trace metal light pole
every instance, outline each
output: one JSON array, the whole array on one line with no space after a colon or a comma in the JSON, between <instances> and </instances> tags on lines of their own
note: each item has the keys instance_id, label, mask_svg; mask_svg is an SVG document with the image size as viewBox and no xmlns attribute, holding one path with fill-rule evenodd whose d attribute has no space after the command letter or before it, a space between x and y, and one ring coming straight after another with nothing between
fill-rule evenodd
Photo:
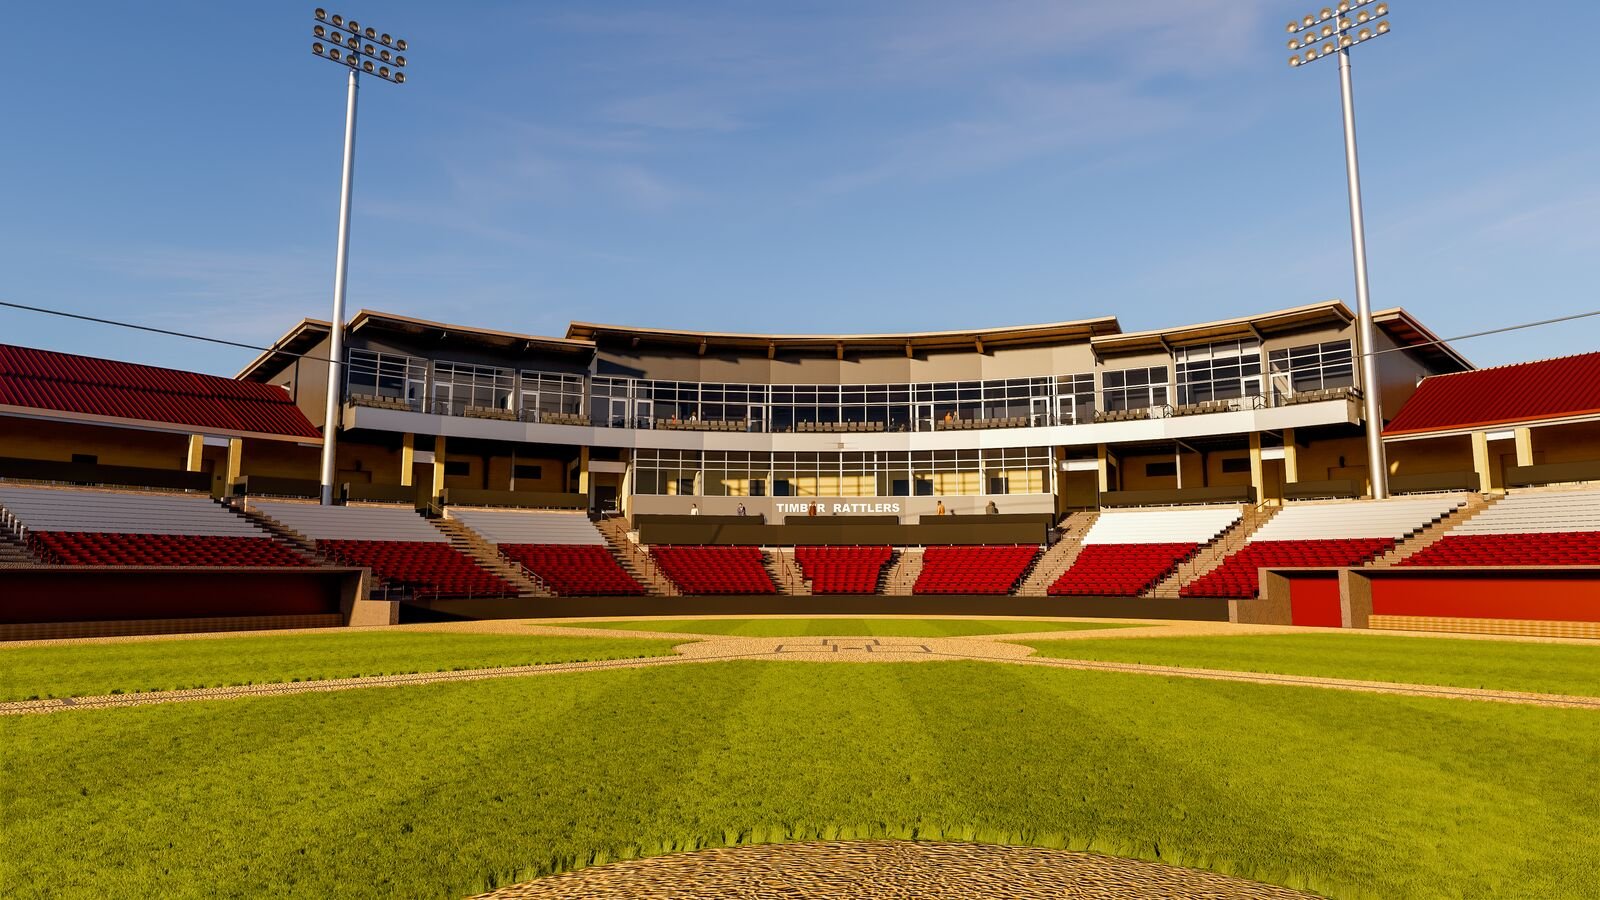
<instances>
[{"instance_id":1,"label":"metal light pole","mask_svg":"<svg viewBox=\"0 0 1600 900\"><path fill-rule=\"evenodd\" d=\"M1345 151L1358 313L1358 345L1364 406L1365 428L1373 499L1388 497L1387 466L1383 445L1380 388L1376 373L1375 332L1369 295L1363 215L1356 142L1350 57L1350 48L1390 32L1389 22L1380 20L1390 12L1387 3L1341 1L1335 9L1326 7L1287 25L1289 49L1299 51L1288 60L1293 68L1336 54L1339 61Z\"/></svg>"},{"instance_id":2,"label":"metal light pole","mask_svg":"<svg viewBox=\"0 0 1600 900\"><path fill-rule=\"evenodd\" d=\"M337 433L341 419L345 308L359 76L363 72L396 84L403 84L406 79L401 69L407 65L406 57L400 54L408 48L407 42L340 16L318 7L315 12L313 54L340 64L348 69L347 105L333 308L320 480L320 498L323 505L333 504L336 469Z\"/></svg>"}]
</instances>

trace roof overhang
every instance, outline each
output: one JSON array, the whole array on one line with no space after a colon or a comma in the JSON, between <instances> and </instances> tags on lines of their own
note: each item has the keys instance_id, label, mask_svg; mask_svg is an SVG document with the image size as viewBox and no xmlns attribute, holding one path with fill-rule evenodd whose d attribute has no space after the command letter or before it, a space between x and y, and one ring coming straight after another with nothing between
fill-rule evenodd
<instances>
[{"instance_id":1,"label":"roof overhang","mask_svg":"<svg viewBox=\"0 0 1600 900\"><path fill-rule=\"evenodd\" d=\"M538 352L587 356L595 347L591 341L531 335L474 327L454 325L401 315L362 309L350 320L346 328L347 335L361 332L396 335L437 345L503 352ZM303 320L234 376L241 380L266 381L327 338L330 328L329 321L308 318Z\"/></svg>"},{"instance_id":2,"label":"roof overhang","mask_svg":"<svg viewBox=\"0 0 1600 900\"><path fill-rule=\"evenodd\" d=\"M1373 312L1374 325L1381 329L1402 348L1426 361L1432 367L1443 372L1456 372L1472 370L1476 368L1472 363L1432 331L1423 325L1404 309L1398 307Z\"/></svg>"},{"instance_id":3,"label":"roof overhang","mask_svg":"<svg viewBox=\"0 0 1600 900\"><path fill-rule=\"evenodd\" d=\"M1384 430L1383 440L1387 442L1399 442L1428 439L1469 436L1475 432L1512 427L1539 427L1574 424L1600 421L1600 409L1566 415L1523 418L1510 418L1452 425L1447 427L1409 429L1399 432Z\"/></svg>"},{"instance_id":4,"label":"roof overhang","mask_svg":"<svg viewBox=\"0 0 1600 900\"><path fill-rule=\"evenodd\" d=\"M0 416L150 432L190 435L199 434L224 437L288 442L311 446L320 446L323 438L315 436L246 431L232 429L118 417L13 405L0 405Z\"/></svg>"},{"instance_id":5,"label":"roof overhang","mask_svg":"<svg viewBox=\"0 0 1600 900\"><path fill-rule=\"evenodd\" d=\"M712 349L741 350L769 355L785 350L833 353L840 356L850 351L872 350L913 353L919 350L970 350L982 353L994 347L1086 342L1099 335L1119 333L1120 327L1115 316L1036 325L947 331L861 334L815 334L809 335L738 333L648 328L581 322L570 323L567 338L590 341L596 344L625 343L630 349L642 346L691 349L699 355Z\"/></svg>"},{"instance_id":6,"label":"roof overhang","mask_svg":"<svg viewBox=\"0 0 1600 900\"><path fill-rule=\"evenodd\" d=\"M236 380L265 382L327 338L330 329L329 321L304 318L248 364L235 376Z\"/></svg>"},{"instance_id":7,"label":"roof overhang","mask_svg":"<svg viewBox=\"0 0 1600 900\"><path fill-rule=\"evenodd\" d=\"M1226 340L1253 338L1327 325L1343 327L1353 321L1354 315L1341 301L1331 300L1326 302L1256 315L1240 317L1169 329L1153 330L1097 337L1092 340L1096 352L1103 355L1157 351L1169 351L1172 347Z\"/></svg>"}]
</instances>

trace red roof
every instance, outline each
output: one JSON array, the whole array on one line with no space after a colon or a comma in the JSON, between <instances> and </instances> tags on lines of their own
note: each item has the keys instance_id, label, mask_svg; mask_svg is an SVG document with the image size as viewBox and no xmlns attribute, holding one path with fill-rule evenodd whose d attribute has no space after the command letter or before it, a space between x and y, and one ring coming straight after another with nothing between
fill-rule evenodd
<instances>
[{"instance_id":1,"label":"red roof","mask_svg":"<svg viewBox=\"0 0 1600 900\"><path fill-rule=\"evenodd\" d=\"M1600 414L1600 352L1425 378L1383 432L1387 436L1473 429L1486 426L1516 424Z\"/></svg>"},{"instance_id":2,"label":"red roof","mask_svg":"<svg viewBox=\"0 0 1600 900\"><path fill-rule=\"evenodd\" d=\"M0 344L0 405L136 420L189 427L317 439L320 433L280 387L209 375Z\"/></svg>"}]
</instances>

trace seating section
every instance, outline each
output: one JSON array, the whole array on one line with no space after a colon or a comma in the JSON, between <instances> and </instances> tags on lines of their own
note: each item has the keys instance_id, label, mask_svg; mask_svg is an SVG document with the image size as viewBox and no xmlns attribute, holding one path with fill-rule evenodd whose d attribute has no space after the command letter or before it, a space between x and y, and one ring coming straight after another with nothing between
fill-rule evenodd
<instances>
[{"instance_id":1,"label":"seating section","mask_svg":"<svg viewBox=\"0 0 1600 900\"><path fill-rule=\"evenodd\" d=\"M1444 538L1399 563L1404 566L1533 566L1600 565L1600 491L1586 490L1565 492L1535 492L1510 495L1450 531Z\"/></svg>"},{"instance_id":2,"label":"seating section","mask_svg":"<svg viewBox=\"0 0 1600 900\"><path fill-rule=\"evenodd\" d=\"M1073 564L1047 589L1050 595L1104 596L1136 596L1154 585L1202 545L1210 542L1240 519L1239 507L1203 507L1183 509L1104 511L1084 539L1084 544Z\"/></svg>"},{"instance_id":3,"label":"seating section","mask_svg":"<svg viewBox=\"0 0 1600 900\"><path fill-rule=\"evenodd\" d=\"M559 595L639 595L647 592L616 560L601 533L585 513L471 508L451 508L448 517L458 520L496 546L499 553L533 572Z\"/></svg>"},{"instance_id":4,"label":"seating section","mask_svg":"<svg viewBox=\"0 0 1600 900\"><path fill-rule=\"evenodd\" d=\"M501 554L536 574L559 596L581 596L642 595L647 590L618 563L607 547L588 544L499 544L497 548Z\"/></svg>"},{"instance_id":5,"label":"seating section","mask_svg":"<svg viewBox=\"0 0 1600 900\"><path fill-rule=\"evenodd\" d=\"M912 589L914 594L1006 594L1011 592L1021 580L1038 553L1038 547L1030 545L1000 545L996 546L929 546L923 553L923 566Z\"/></svg>"},{"instance_id":6,"label":"seating section","mask_svg":"<svg viewBox=\"0 0 1600 900\"><path fill-rule=\"evenodd\" d=\"M772 594L778 592L764 564L761 548L748 546L660 546L651 548L652 555L663 572L687 594L696 595L719 594Z\"/></svg>"},{"instance_id":7,"label":"seating section","mask_svg":"<svg viewBox=\"0 0 1600 900\"><path fill-rule=\"evenodd\" d=\"M433 527L413 509L399 506L334 506L274 501L251 501L250 507L316 543L321 553L344 564L371 568L374 577L384 584L405 590L420 598L447 598L515 596L516 586L480 566L475 560L451 546L445 535Z\"/></svg>"},{"instance_id":8,"label":"seating section","mask_svg":"<svg viewBox=\"0 0 1600 900\"><path fill-rule=\"evenodd\" d=\"M418 598L457 598L514 596L518 590L503 578L482 568L473 560L445 542L376 541L344 539L317 539L317 547L324 555L349 565L370 568L375 578L390 586L404 588Z\"/></svg>"},{"instance_id":9,"label":"seating section","mask_svg":"<svg viewBox=\"0 0 1600 900\"><path fill-rule=\"evenodd\" d=\"M811 581L811 589L814 594L874 594L884 569L892 559L892 549L887 546L796 546L794 554L805 578Z\"/></svg>"},{"instance_id":10,"label":"seating section","mask_svg":"<svg viewBox=\"0 0 1600 900\"><path fill-rule=\"evenodd\" d=\"M1250 541L1215 569L1181 589L1181 597L1253 598L1259 595L1259 569L1274 567L1356 567L1389 550L1401 539L1449 514L1463 502L1449 496L1294 505L1285 508L1252 536Z\"/></svg>"},{"instance_id":11,"label":"seating section","mask_svg":"<svg viewBox=\"0 0 1600 900\"><path fill-rule=\"evenodd\" d=\"M237 566L291 567L308 565L307 561L254 524L204 496L178 493L89 491L7 486L0 488L0 524L24 537L31 550L41 559L55 564L93 566L171 566L178 567Z\"/></svg>"},{"instance_id":12,"label":"seating section","mask_svg":"<svg viewBox=\"0 0 1600 900\"><path fill-rule=\"evenodd\" d=\"M55 532L31 532L28 542L31 550L42 559L58 564L79 566L284 567L307 566L308 562L270 537L238 537L234 536L112 533L59 531Z\"/></svg>"}]
</instances>

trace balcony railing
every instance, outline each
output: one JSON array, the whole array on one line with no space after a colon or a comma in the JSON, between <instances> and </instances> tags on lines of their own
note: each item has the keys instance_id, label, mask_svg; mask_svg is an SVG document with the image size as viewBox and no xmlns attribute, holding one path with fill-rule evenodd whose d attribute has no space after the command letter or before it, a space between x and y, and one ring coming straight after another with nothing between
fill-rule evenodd
<instances>
[{"instance_id":1,"label":"balcony railing","mask_svg":"<svg viewBox=\"0 0 1600 900\"><path fill-rule=\"evenodd\" d=\"M348 403L353 406L493 420L592 427L740 433L892 433L1027 428L1182 417L1287 406L1341 399L1360 399L1360 391L1350 386L1293 393L1275 390L1269 396L1255 394L1234 398L1174 405L1164 404L1128 409L1053 413L1039 410L998 415L920 414L892 420L771 422L769 418L667 418L619 413L562 411L475 405L462 400L437 399L432 401L358 393L348 395Z\"/></svg>"}]
</instances>

